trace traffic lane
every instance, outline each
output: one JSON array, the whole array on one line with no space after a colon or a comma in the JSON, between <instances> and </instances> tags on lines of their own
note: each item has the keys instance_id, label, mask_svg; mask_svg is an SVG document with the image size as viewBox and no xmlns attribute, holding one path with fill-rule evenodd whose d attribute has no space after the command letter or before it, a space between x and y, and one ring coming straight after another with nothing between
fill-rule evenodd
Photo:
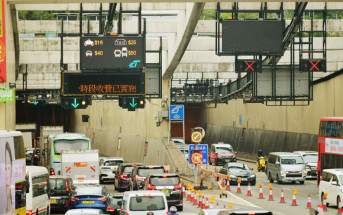
<instances>
[{"instance_id":1,"label":"traffic lane","mask_svg":"<svg viewBox=\"0 0 343 215\"><path fill-rule=\"evenodd\" d=\"M181 215L192 215L199 214L197 213L201 210L196 207L195 207L188 201L184 198L184 204L183 211L181 212L177 212ZM104 185L107 189L109 194L110 193L115 194L122 193L122 194L125 192L119 192L114 189L114 184L112 183L106 182L108 183L101 184Z\"/></svg>"},{"instance_id":2,"label":"traffic lane","mask_svg":"<svg viewBox=\"0 0 343 215\"><path fill-rule=\"evenodd\" d=\"M317 183L315 179L307 179L304 185L300 185L299 183L292 184L292 183L277 184L274 180L274 183L270 183L265 173L266 172L258 172L256 167L256 163L241 161L237 161L247 164L249 168L253 168L253 171L256 175L256 181L261 182L263 193L264 198L268 200L269 194L269 184L273 185L272 186L272 192L274 201L270 203L271 206L277 202L279 206L275 208L277 209L282 204L281 211L275 211L281 213L288 214L288 210L284 210L283 211L284 205L291 205L293 196L293 188L296 188L297 193L296 198L296 202L298 206L292 206L289 210L295 210L299 211L299 214L303 212L308 213L307 209L304 211L299 207L306 208L308 200L309 193L310 195L311 206L316 207L320 202L320 197L318 192ZM242 198L253 203L255 203L259 206L264 206L264 202L262 203L258 201L256 203L253 198L246 196L247 190L247 186L242 184L241 188L242 192ZM257 198L260 190L257 184L255 186L251 186L251 191L253 195ZM223 166L213 166L207 165L207 168L213 171L216 167L218 172ZM285 204L278 203L280 200L281 194L281 190L283 190L285 200ZM337 213L337 208L329 206L328 208L328 212ZM231 190L235 193L237 189L237 186L231 186ZM268 207L269 203L266 204Z\"/></svg>"}]
</instances>

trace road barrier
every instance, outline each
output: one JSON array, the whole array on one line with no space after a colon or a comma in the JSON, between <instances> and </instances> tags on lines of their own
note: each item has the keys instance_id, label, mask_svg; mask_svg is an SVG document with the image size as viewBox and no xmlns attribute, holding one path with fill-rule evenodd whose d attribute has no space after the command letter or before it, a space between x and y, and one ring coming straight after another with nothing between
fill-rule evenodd
<instances>
[{"instance_id":1,"label":"road barrier","mask_svg":"<svg viewBox=\"0 0 343 215\"><path fill-rule=\"evenodd\" d=\"M308 198L307 207L305 208L312 208L311 202L311 198L310 194L308 194Z\"/></svg>"}]
</instances>

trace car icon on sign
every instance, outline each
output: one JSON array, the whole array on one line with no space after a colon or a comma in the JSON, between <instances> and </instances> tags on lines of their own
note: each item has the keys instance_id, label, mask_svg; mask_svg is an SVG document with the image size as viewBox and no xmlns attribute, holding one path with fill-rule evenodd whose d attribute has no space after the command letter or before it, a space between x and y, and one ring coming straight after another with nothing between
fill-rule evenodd
<instances>
[{"instance_id":1,"label":"car icon on sign","mask_svg":"<svg viewBox=\"0 0 343 215\"><path fill-rule=\"evenodd\" d=\"M93 55L92 51L86 51L86 56L92 56Z\"/></svg>"},{"instance_id":2,"label":"car icon on sign","mask_svg":"<svg viewBox=\"0 0 343 215\"><path fill-rule=\"evenodd\" d=\"M121 57L121 55L122 51L120 49L116 49L114 52L114 56L117 57Z\"/></svg>"},{"instance_id":3,"label":"car icon on sign","mask_svg":"<svg viewBox=\"0 0 343 215\"><path fill-rule=\"evenodd\" d=\"M127 41L124 39L119 39L115 40L115 45L127 45Z\"/></svg>"},{"instance_id":4,"label":"car icon on sign","mask_svg":"<svg viewBox=\"0 0 343 215\"><path fill-rule=\"evenodd\" d=\"M89 39L84 42L84 46L89 46L87 45L94 46L94 42L91 40Z\"/></svg>"},{"instance_id":5,"label":"car icon on sign","mask_svg":"<svg viewBox=\"0 0 343 215\"><path fill-rule=\"evenodd\" d=\"M128 51L127 47L123 47L121 53L122 53L122 57L125 57L123 56L127 57L128 55Z\"/></svg>"}]
</instances>

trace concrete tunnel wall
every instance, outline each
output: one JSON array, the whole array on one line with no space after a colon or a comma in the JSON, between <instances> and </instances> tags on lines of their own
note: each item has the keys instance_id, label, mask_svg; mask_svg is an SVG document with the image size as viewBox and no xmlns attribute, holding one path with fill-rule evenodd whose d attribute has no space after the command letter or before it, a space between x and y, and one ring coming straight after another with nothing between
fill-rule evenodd
<instances>
[{"instance_id":1,"label":"concrete tunnel wall","mask_svg":"<svg viewBox=\"0 0 343 215\"><path fill-rule=\"evenodd\" d=\"M317 150L317 138L319 127L319 121L321 117L343 117L343 73L329 80L314 85L313 92L313 99L309 106L267 106L264 104L243 104L243 100L231 100L226 104L219 104L216 109L204 109L202 115L202 122L205 124L207 133L204 142L209 144L221 141L229 143L233 145L234 149L240 152L244 152L242 156L254 157L260 147L266 155L272 151ZM242 119L240 124L240 114Z\"/></svg>"}]
</instances>

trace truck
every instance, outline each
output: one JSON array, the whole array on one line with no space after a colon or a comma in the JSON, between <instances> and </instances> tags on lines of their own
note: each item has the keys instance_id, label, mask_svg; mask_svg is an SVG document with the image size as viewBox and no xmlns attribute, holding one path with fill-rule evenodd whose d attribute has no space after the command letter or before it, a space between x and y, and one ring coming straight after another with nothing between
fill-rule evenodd
<instances>
[{"instance_id":1,"label":"truck","mask_svg":"<svg viewBox=\"0 0 343 215\"><path fill-rule=\"evenodd\" d=\"M37 132L36 127L36 123L24 123L22 124L16 124L16 131L21 131L22 133L23 139L24 137L24 142L25 148L29 148L36 147L36 138Z\"/></svg>"},{"instance_id":2,"label":"truck","mask_svg":"<svg viewBox=\"0 0 343 215\"><path fill-rule=\"evenodd\" d=\"M39 140L40 154L41 152L40 161L40 165L43 166L48 167L48 139L49 135L54 134L58 134L63 133L64 127L62 126L40 126L40 133Z\"/></svg>"},{"instance_id":3,"label":"truck","mask_svg":"<svg viewBox=\"0 0 343 215\"><path fill-rule=\"evenodd\" d=\"M67 176L72 178L75 185L94 184L99 184L99 151L94 149L90 150L63 150L61 153L61 176Z\"/></svg>"}]
</instances>

